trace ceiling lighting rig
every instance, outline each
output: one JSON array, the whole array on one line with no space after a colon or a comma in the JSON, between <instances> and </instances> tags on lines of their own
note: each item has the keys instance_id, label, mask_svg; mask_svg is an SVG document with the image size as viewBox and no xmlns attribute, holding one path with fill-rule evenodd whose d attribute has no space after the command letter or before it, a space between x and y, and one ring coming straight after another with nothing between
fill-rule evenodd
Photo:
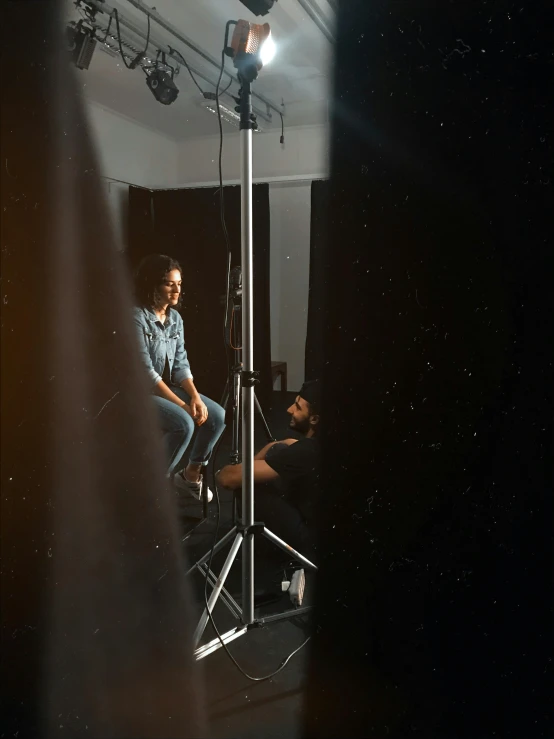
<instances>
[{"instance_id":1,"label":"ceiling lighting rig","mask_svg":"<svg viewBox=\"0 0 554 739\"><path fill-rule=\"evenodd\" d=\"M97 43L93 29L87 25L81 20L77 22L69 24L66 30L68 45L68 49L71 55L71 58L76 67L82 70L88 69Z\"/></svg>"},{"instance_id":2,"label":"ceiling lighting rig","mask_svg":"<svg viewBox=\"0 0 554 739\"><path fill-rule=\"evenodd\" d=\"M175 101L179 93L175 80L182 66L186 68L202 97L197 104L212 113L216 114L215 93L205 91L217 88L217 78L196 65L189 64L179 50L169 45L159 37L150 37L150 25L156 25L176 39L179 44L188 48L206 64L211 66L219 72L220 63L201 48L178 28L172 25L153 8L148 7L142 0L126 0L147 17L148 31L107 0L74 0L74 4L83 17L79 22L69 24L70 46L75 64L81 69L88 69L95 47L99 44L101 49L113 57L119 57L127 69L142 69L146 76L146 84L158 102L168 105ZM236 106L238 102L236 95L240 84L238 74L225 70L226 81L219 93L219 100L223 120L234 126L238 126ZM282 114L282 107L259 93L253 91L253 111L258 119L271 123L273 113ZM245 0L244 4L257 15L265 15L278 0ZM229 96L231 100L229 106L222 105L222 96ZM271 40L266 48L271 48Z\"/></svg>"},{"instance_id":3,"label":"ceiling lighting rig","mask_svg":"<svg viewBox=\"0 0 554 739\"><path fill-rule=\"evenodd\" d=\"M69 46L75 65L80 69L88 69L97 43L101 43L111 54L119 56L127 68L131 70L138 68L142 69L146 76L146 84L158 102L167 106L175 101L179 93L174 79L179 73L179 65L173 66L167 62L166 53L158 49L154 60L148 55L151 21L149 16L145 47L141 49L122 36L118 9L111 9L107 23L97 18L99 12L95 5L85 0L75 0L75 5L84 16L81 20L69 24L67 30Z\"/></svg>"},{"instance_id":4,"label":"ceiling lighting rig","mask_svg":"<svg viewBox=\"0 0 554 739\"><path fill-rule=\"evenodd\" d=\"M179 93L178 89L174 82L175 69L166 63L166 53L158 51L158 56L154 68L150 71L146 71L146 84L153 94L157 101L165 105L169 105L175 101ZM161 54L161 66L159 63L159 58Z\"/></svg>"}]
</instances>

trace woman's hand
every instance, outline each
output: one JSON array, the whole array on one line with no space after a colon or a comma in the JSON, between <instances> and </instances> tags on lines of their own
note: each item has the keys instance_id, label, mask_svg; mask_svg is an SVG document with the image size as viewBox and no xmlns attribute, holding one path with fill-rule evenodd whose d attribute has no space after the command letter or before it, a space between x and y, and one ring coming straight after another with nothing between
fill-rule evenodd
<instances>
[{"instance_id":1,"label":"woman's hand","mask_svg":"<svg viewBox=\"0 0 554 739\"><path fill-rule=\"evenodd\" d=\"M190 403L190 411L191 415L197 424L199 426L203 425L206 421L208 417L208 411L206 406L201 399L199 395L191 397Z\"/></svg>"}]
</instances>

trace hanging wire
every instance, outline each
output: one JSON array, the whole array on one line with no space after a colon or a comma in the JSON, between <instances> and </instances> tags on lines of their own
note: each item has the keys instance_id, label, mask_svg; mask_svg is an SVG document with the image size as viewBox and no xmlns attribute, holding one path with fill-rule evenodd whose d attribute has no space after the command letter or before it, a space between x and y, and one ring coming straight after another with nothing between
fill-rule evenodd
<instances>
[{"instance_id":1,"label":"hanging wire","mask_svg":"<svg viewBox=\"0 0 554 739\"><path fill-rule=\"evenodd\" d=\"M178 56L187 70L192 80L202 95L204 95L204 91L196 79L186 60L182 54L178 50L174 49L169 45L169 51L174 54Z\"/></svg>"}]
</instances>

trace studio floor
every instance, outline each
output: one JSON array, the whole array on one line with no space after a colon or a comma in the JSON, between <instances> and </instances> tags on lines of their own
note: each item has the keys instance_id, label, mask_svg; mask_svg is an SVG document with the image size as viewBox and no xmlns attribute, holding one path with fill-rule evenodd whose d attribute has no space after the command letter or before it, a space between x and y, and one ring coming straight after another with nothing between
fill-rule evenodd
<instances>
[{"instance_id":1,"label":"studio floor","mask_svg":"<svg viewBox=\"0 0 554 739\"><path fill-rule=\"evenodd\" d=\"M206 699L211 735L214 739L293 739L300 735L300 716L308 643L280 673L270 680L254 682L243 676L222 648L197 663L206 685ZM249 630L247 634L230 643L229 650L245 671L253 677L265 676L276 670L284 659L307 639L310 627L309 618L304 616ZM275 562L271 548L259 546L256 558L256 590L274 594L279 600L256 611L257 615L277 613L293 608L287 593L280 596L283 568ZM217 507L214 499L210 506L209 519L184 542L188 560L191 564L210 549L214 540ZM274 392L271 406L265 415L272 434L278 439L290 436L286 410L294 399L295 393ZM220 538L232 528L232 494L224 489L220 494ZM221 633L238 625L224 605L219 602L214 610L214 619ZM182 523L185 536L194 524L193 517L201 514L200 504L182 505ZM241 562L236 562L230 574L226 587L240 602ZM228 462L231 446L231 429L227 428L217 454L217 469ZM202 609L204 594L204 579L199 572L191 575L199 616ZM256 449L261 448L267 441L262 421L256 417L255 431ZM213 568L218 573L229 548L225 547L224 553L214 559ZM202 644L216 636L208 625ZM310 579L306 586L306 603L310 600Z\"/></svg>"}]
</instances>

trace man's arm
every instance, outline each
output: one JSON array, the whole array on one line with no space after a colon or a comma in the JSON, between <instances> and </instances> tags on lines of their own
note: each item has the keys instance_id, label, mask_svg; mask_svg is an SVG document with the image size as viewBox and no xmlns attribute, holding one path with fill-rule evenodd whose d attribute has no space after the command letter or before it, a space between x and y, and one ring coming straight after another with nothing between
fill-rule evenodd
<instances>
[{"instance_id":1,"label":"man's arm","mask_svg":"<svg viewBox=\"0 0 554 739\"><path fill-rule=\"evenodd\" d=\"M264 447L254 456L254 460L265 460L266 455L269 450L276 444L283 444L290 445L296 442L298 440L290 438L291 439L287 439L280 441L275 441L271 442Z\"/></svg>"},{"instance_id":2,"label":"man's arm","mask_svg":"<svg viewBox=\"0 0 554 739\"><path fill-rule=\"evenodd\" d=\"M217 484L222 486L231 490L235 490L241 487L242 483L242 464L236 465L228 465L221 469L217 475ZM268 482L272 480L278 479L279 475L263 460L254 460L254 483L256 484Z\"/></svg>"}]
</instances>

